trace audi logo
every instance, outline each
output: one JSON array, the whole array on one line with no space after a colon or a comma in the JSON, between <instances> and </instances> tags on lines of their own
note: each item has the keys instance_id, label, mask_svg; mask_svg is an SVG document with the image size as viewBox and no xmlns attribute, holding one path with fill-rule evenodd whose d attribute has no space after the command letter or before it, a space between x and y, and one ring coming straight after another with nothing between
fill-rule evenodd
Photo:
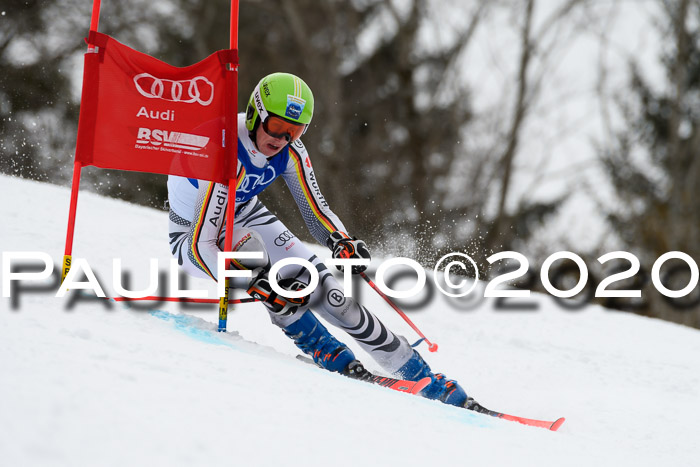
<instances>
[{"instance_id":1,"label":"audi logo","mask_svg":"<svg viewBox=\"0 0 700 467\"><path fill-rule=\"evenodd\" d=\"M133 78L134 83L137 90L142 96L153 99L160 99L172 102L193 103L198 103L203 106L210 105L214 97L214 84L201 75L189 80L180 80L178 81L158 78L148 73L141 73Z\"/></svg>"},{"instance_id":2,"label":"audi logo","mask_svg":"<svg viewBox=\"0 0 700 467\"><path fill-rule=\"evenodd\" d=\"M280 234L276 239L275 237L274 244L279 247L280 247L284 245L295 236L288 230L285 230L284 232Z\"/></svg>"},{"instance_id":3,"label":"audi logo","mask_svg":"<svg viewBox=\"0 0 700 467\"><path fill-rule=\"evenodd\" d=\"M273 166L269 165L261 175L253 174L248 174L244 179L239 187L238 186L237 192L249 193L254 190L261 185L263 186L268 184L275 180L277 176L276 172Z\"/></svg>"}]
</instances>

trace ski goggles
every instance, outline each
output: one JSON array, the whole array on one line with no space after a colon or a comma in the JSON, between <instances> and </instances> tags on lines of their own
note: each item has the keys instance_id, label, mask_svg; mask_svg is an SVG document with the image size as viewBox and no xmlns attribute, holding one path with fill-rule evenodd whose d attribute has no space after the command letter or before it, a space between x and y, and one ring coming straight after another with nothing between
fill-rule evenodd
<instances>
[{"instance_id":1,"label":"ski goggles","mask_svg":"<svg viewBox=\"0 0 700 467\"><path fill-rule=\"evenodd\" d=\"M268 116L262 123L263 129L269 136L280 139L284 139L288 142L294 141L300 138L303 133L305 132L308 125L291 122L281 117L269 113Z\"/></svg>"}]
</instances>

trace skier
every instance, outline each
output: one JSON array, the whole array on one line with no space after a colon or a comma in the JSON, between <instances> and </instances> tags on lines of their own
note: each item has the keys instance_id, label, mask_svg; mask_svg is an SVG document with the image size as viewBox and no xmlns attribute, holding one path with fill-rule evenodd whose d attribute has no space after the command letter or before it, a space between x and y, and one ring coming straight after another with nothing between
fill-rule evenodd
<instances>
[{"instance_id":1,"label":"skier","mask_svg":"<svg viewBox=\"0 0 700 467\"><path fill-rule=\"evenodd\" d=\"M285 73L274 73L263 78L251 93L246 112L238 115L238 161L233 251L264 251L265 257L261 260L234 261L234 266L252 270L252 278L245 287L250 295L261 300L269 311L271 320L305 353L325 369L361 379L366 372L351 350L330 333L310 310L319 314L327 321L348 333L384 370L400 379L416 381L429 376L432 382L420 392L422 396L460 407L473 408L475 403L457 382L434 373L416 350L412 348L404 337L394 334L373 314L354 300L343 296L342 288L324 264L279 220L257 199L257 195L280 176L284 179L311 233L319 243L328 247L334 258L371 259L366 243L347 234L347 229L329 207L320 191L308 153L300 139L310 124L314 109L314 98L308 85L296 76ZM227 186L207 181L169 175L168 181L171 252L190 276L217 278L217 256L223 244L225 204L228 192ZM304 299L289 299L278 295L271 289L268 274L270 264L288 257L307 259L319 272L319 284L311 295ZM279 286L287 290L298 290L307 286L309 275L305 268L285 266L278 275ZM352 266L352 273L363 272L367 266Z\"/></svg>"}]
</instances>

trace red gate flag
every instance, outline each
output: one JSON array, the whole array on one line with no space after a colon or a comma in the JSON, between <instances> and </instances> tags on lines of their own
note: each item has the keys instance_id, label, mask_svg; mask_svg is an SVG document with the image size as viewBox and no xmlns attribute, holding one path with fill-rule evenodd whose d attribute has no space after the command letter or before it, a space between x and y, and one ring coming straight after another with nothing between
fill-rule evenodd
<instances>
[{"instance_id":1,"label":"red gate flag","mask_svg":"<svg viewBox=\"0 0 700 467\"><path fill-rule=\"evenodd\" d=\"M106 35L97 33L101 0L93 0L90 29L84 71L76 153L74 165L62 277L63 284L70 270L81 169L85 166L187 176L225 184L229 186L224 251L231 251L234 213L237 160L238 22L239 0L231 0L230 35L230 49L217 52L197 64L182 68L174 67L125 46ZM219 300L219 331L226 331L230 281L228 276L225 281L225 293Z\"/></svg>"},{"instance_id":2,"label":"red gate flag","mask_svg":"<svg viewBox=\"0 0 700 467\"><path fill-rule=\"evenodd\" d=\"M227 84L227 80L236 78L225 67L237 65L237 50L219 50L197 64L182 68L175 67L126 46L106 35L91 30L88 43L96 48L93 53L86 53L76 156L76 161L85 166L91 165L103 168L176 175L213 181L224 184L235 177L236 163L225 158L226 146L232 149L231 136L235 129L237 113L235 96L228 95L233 87Z\"/></svg>"}]
</instances>

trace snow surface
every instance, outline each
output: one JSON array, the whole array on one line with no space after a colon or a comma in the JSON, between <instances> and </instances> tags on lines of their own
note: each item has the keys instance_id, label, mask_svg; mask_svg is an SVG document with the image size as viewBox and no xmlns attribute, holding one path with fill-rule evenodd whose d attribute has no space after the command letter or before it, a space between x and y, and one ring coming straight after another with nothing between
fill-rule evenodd
<instances>
[{"instance_id":1,"label":"snow surface","mask_svg":"<svg viewBox=\"0 0 700 467\"><path fill-rule=\"evenodd\" d=\"M16 309L3 297L0 312L0 462L4 466L59 465L276 465L518 465L590 465L681 466L699 465L700 445L697 441L700 412L700 332L677 325L591 307L575 312L565 311L546 296L532 295L539 311L496 311L491 300L481 300L473 310L460 311L439 297L411 317L441 348L436 354L421 351L434 369L460 381L471 395L488 407L521 416L546 419L568 418L559 432L522 426L344 378L296 361L297 348L270 322L260 305L239 306L229 315L229 334L214 333L217 310L191 311L172 304L157 307L161 312L127 310L115 304L109 311L103 301L78 301L72 309L50 292L21 293ZM133 289L143 288L148 258L157 258L165 271L169 260L166 213L81 192L74 255L87 259L107 292L110 288L112 257L123 257L125 268L134 272ZM60 266L69 198L68 189L0 176L0 236L3 252L37 250L47 252ZM360 299L392 328L412 339L412 331L365 286L359 286ZM215 290L213 284L192 280L189 287ZM356 348L358 356L376 370L369 358ZM337 334L354 347L340 330Z\"/></svg>"}]
</instances>

